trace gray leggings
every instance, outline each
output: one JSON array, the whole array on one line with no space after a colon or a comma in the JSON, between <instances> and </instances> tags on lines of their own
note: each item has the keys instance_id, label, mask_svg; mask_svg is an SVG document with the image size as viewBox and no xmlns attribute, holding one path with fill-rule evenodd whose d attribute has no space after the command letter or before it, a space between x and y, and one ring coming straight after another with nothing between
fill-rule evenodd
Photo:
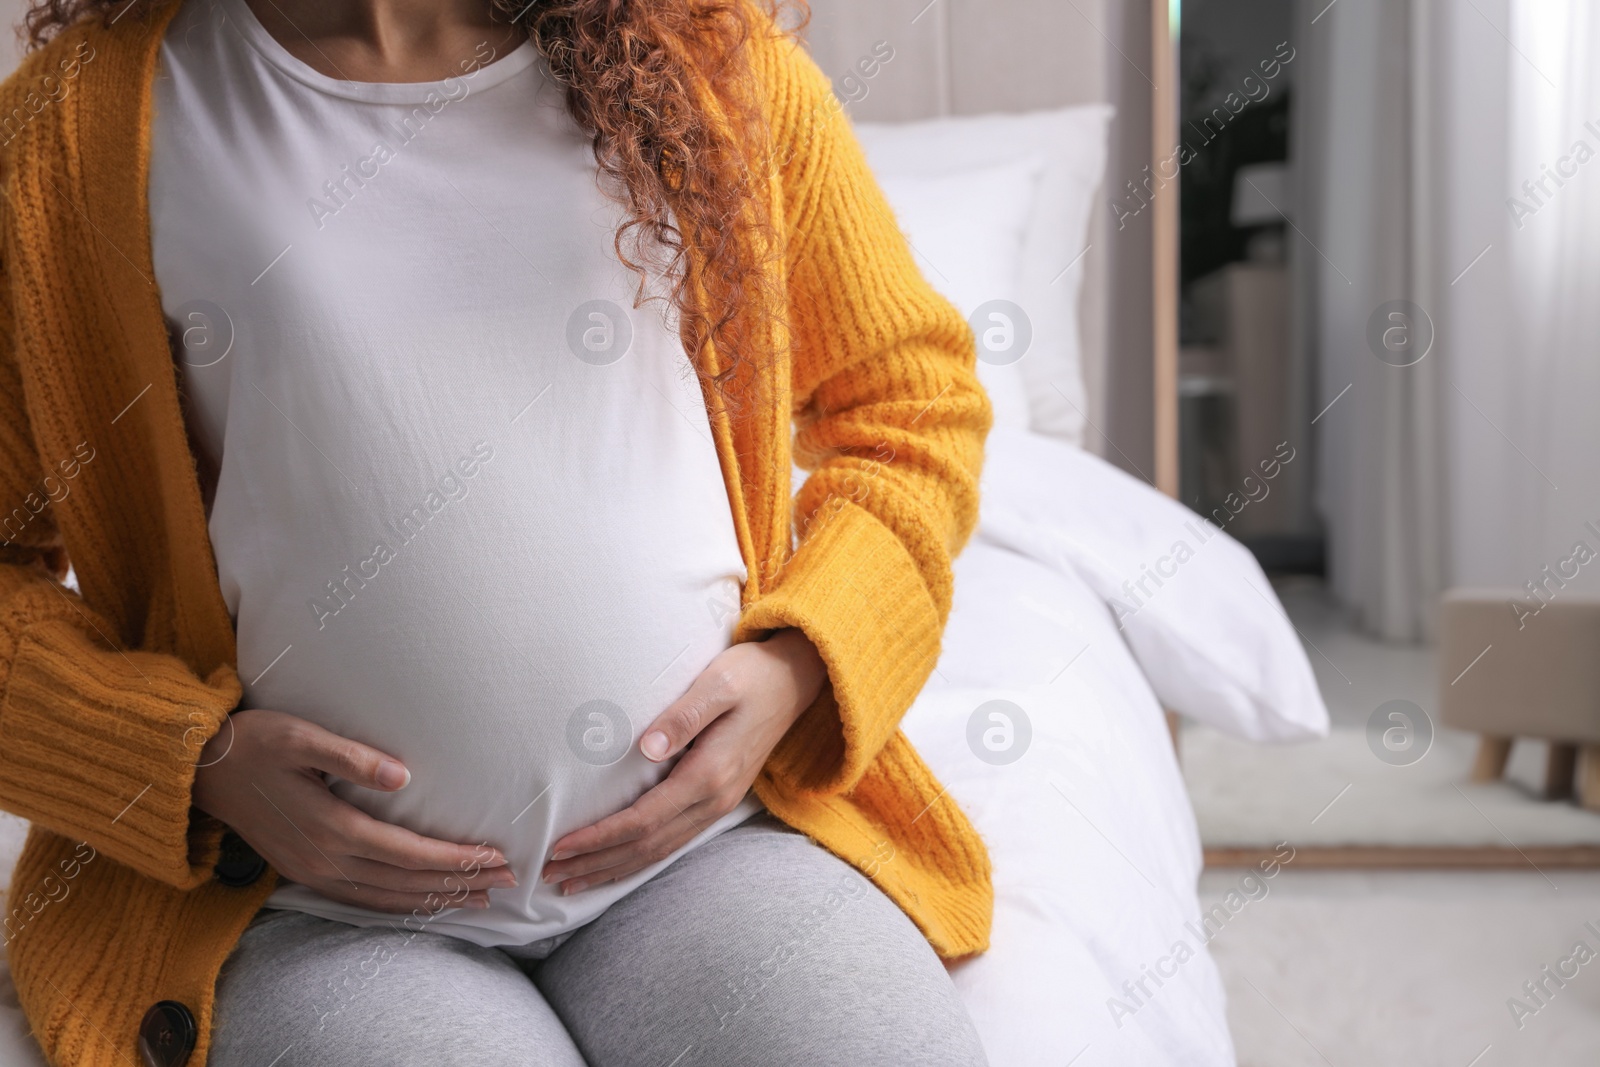
<instances>
[{"instance_id":1,"label":"gray leggings","mask_svg":"<svg viewBox=\"0 0 1600 1067\"><path fill-rule=\"evenodd\" d=\"M384 927L360 928L295 912L263 912L243 936L220 976L211 1067L454 1065L521 1067L784 1067L887 1064L963 1067L986 1064L976 1033L944 968L912 922L860 873L764 812L691 851L551 950L486 949L449 936Z\"/></svg>"}]
</instances>

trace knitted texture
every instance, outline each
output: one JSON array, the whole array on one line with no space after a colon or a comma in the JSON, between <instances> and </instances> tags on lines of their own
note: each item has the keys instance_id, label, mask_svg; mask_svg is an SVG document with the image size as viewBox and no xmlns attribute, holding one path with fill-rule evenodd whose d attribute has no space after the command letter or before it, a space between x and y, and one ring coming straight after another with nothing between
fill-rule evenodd
<instances>
[{"instance_id":1,"label":"knitted texture","mask_svg":"<svg viewBox=\"0 0 1600 1067\"><path fill-rule=\"evenodd\" d=\"M217 972L277 877L239 890L213 879L222 826L190 807L196 757L240 700L232 627L219 586L152 265L147 198L152 74L174 2L147 17L75 26L31 56L0 90L0 673L0 807L33 821L10 895L29 915L8 948L21 1003L51 1063L96 1066L138 1062L137 1033L144 1011L161 999L187 1004L200 1025L194 1064L205 1059ZM748 573L736 641L792 625L805 631L826 661L830 683L776 749L755 786L771 812L865 872L913 918L942 957L985 950L993 903L984 844L897 726L934 666L951 600L951 561L976 523L977 482L991 410L975 376L972 335L958 313L924 283L825 78L801 49L776 33L750 43L752 69L770 133L769 216L778 241L769 289L784 300L755 386L732 417L708 386L707 409ZM791 500L791 457L814 473ZM70 559L82 596L59 584Z\"/></svg>"}]
</instances>

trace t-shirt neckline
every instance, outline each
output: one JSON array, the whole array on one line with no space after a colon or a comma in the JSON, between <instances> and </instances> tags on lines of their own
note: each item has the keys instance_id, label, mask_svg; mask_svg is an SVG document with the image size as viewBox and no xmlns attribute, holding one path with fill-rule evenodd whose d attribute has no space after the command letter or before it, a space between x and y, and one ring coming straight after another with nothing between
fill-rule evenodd
<instances>
[{"instance_id":1,"label":"t-shirt neckline","mask_svg":"<svg viewBox=\"0 0 1600 1067\"><path fill-rule=\"evenodd\" d=\"M537 61L538 53L531 40L525 40L510 52L484 63L474 64L475 57L463 60L461 73L441 80L417 82L370 82L345 80L324 75L293 55L266 30L244 0L220 0L244 39L272 66L288 77L318 92L367 103L418 104L436 98L459 99L463 85L470 86L470 92L481 92L522 72Z\"/></svg>"}]
</instances>

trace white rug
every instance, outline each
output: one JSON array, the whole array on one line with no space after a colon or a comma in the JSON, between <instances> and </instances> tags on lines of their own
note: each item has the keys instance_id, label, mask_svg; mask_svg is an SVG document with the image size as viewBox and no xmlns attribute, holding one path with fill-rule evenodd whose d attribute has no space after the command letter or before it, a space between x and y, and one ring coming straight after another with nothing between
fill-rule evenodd
<instances>
[{"instance_id":1,"label":"white rug","mask_svg":"<svg viewBox=\"0 0 1600 1067\"><path fill-rule=\"evenodd\" d=\"M1229 992L1229 1020L1243 1067L1591 1067L1600 1048L1600 956L1578 970L1537 1012L1515 1021L1506 1001L1516 996L1533 1007L1522 986L1570 955L1577 940L1600 953L1600 939L1584 923L1600 928L1600 872L1549 871L1549 881L1536 872L1518 873L1293 871L1292 864L1268 884L1269 895L1244 907L1209 943ZM1241 872L1217 870L1202 876L1202 906L1209 908L1237 886Z\"/></svg>"},{"instance_id":2,"label":"white rug","mask_svg":"<svg viewBox=\"0 0 1600 1067\"><path fill-rule=\"evenodd\" d=\"M1517 847L1548 845L1600 844L1600 814L1585 811L1570 801L1547 802L1537 794L1537 768L1542 762L1543 745L1520 745L1514 773L1504 782L1478 786L1467 781L1477 745L1475 737L1451 731L1439 733L1427 755L1411 766L1393 766L1380 761L1370 750L1364 730L1337 726L1326 740L1310 744L1272 747L1240 742L1203 728L1186 728L1181 741L1183 768L1206 847L1269 847L1283 840L1296 846L1397 845Z\"/></svg>"},{"instance_id":3,"label":"white rug","mask_svg":"<svg viewBox=\"0 0 1600 1067\"><path fill-rule=\"evenodd\" d=\"M1582 810L1569 801L1547 803L1540 796L1546 746L1535 741L1516 744L1506 782L1473 786L1469 781L1477 737L1437 727L1437 672L1434 651L1427 647L1385 645L1354 631L1317 582L1291 579L1276 588L1306 647L1334 724L1330 738L1310 744L1274 746L1242 743L1199 727L1186 727L1181 742L1182 764L1206 847L1270 847L1283 840L1301 846L1381 845L1492 847L1600 844L1600 815ZM1367 726L1377 708L1391 700L1411 701L1435 723L1432 746L1419 761L1403 767L1383 762L1368 745Z\"/></svg>"}]
</instances>

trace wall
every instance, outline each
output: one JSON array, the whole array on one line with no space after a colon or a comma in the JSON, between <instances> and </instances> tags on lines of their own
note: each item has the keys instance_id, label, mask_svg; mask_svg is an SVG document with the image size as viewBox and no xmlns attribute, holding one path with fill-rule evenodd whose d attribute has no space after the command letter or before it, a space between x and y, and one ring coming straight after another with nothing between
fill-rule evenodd
<instances>
[{"instance_id":1,"label":"wall","mask_svg":"<svg viewBox=\"0 0 1600 1067\"><path fill-rule=\"evenodd\" d=\"M1143 0L876 0L813 0L807 39L820 67L838 80L880 39L894 46L897 58L873 81L866 96L850 108L853 117L867 121L903 121L944 115L1026 110L1108 101L1117 105L1105 188L1097 199L1080 312L1092 424L1086 445L1146 479L1153 473L1150 212L1141 212L1117 232L1105 207L1112 193L1141 178L1150 156L1149 7Z\"/></svg>"},{"instance_id":2,"label":"wall","mask_svg":"<svg viewBox=\"0 0 1600 1067\"><path fill-rule=\"evenodd\" d=\"M21 43L10 32L0 33L0 78L7 76L15 69L22 55ZM21 0L0 0L0 24L8 29L19 25L29 5Z\"/></svg>"}]
</instances>

